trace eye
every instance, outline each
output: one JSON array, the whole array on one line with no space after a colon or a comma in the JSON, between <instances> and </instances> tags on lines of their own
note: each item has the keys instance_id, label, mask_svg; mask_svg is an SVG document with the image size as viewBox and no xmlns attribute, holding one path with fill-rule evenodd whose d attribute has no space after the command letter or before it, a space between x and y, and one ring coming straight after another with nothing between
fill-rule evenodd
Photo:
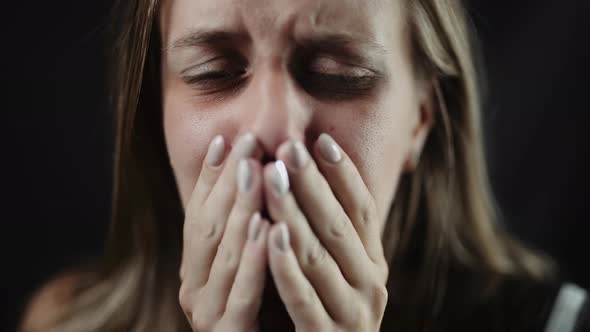
<instances>
[{"instance_id":1,"label":"eye","mask_svg":"<svg viewBox=\"0 0 590 332\"><path fill-rule=\"evenodd\" d=\"M300 84L308 93L322 98L340 100L368 96L375 88L379 82L381 77L373 71L359 66L340 61L330 57L324 56L318 56L304 62L296 74Z\"/></svg>"},{"instance_id":2,"label":"eye","mask_svg":"<svg viewBox=\"0 0 590 332\"><path fill-rule=\"evenodd\" d=\"M243 77L246 72L245 66L238 61L232 60L225 57L218 57L190 68L181 72L181 77L184 82L190 85L195 85L203 87L207 87L213 85L225 84L236 81Z\"/></svg>"},{"instance_id":3,"label":"eye","mask_svg":"<svg viewBox=\"0 0 590 332\"><path fill-rule=\"evenodd\" d=\"M320 74L337 76L354 77L358 78L363 77L371 76L373 72L367 69L355 66L342 63L328 57L322 56L323 57L318 57L309 63L307 70L312 73L316 73Z\"/></svg>"}]
</instances>

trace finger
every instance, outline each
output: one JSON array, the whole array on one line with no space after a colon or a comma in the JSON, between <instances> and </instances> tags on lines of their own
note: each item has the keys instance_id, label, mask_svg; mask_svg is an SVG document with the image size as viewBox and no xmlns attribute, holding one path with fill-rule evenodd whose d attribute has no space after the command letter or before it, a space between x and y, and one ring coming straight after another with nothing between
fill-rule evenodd
<instances>
[{"instance_id":1,"label":"finger","mask_svg":"<svg viewBox=\"0 0 590 332\"><path fill-rule=\"evenodd\" d=\"M223 315L231 289L240 262L241 254L238 258L230 257L222 257L221 254L216 256L211 267L211 273L205 285L199 289L198 302L197 308L200 315L210 321L219 321ZM259 224L261 219L259 213L253 215L248 224Z\"/></svg>"},{"instance_id":2,"label":"finger","mask_svg":"<svg viewBox=\"0 0 590 332\"><path fill-rule=\"evenodd\" d=\"M229 196L233 199L233 193L232 188L235 192L235 170L240 159L250 157L254 152L256 148L256 140L254 136L248 133L240 137L225 159L226 150L225 141L222 136L218 135L211 142L204 164L186 209L187 216L202 217L202 206L209 197L214 189L220 186L216 183L225 176L230 177L222 183L225 185L229 184L227 191L232 193Z\"/></svg>"},{"instance_id":3,"label":"finger","mask_svg":"<svg viewBox=\"0 0 590 332\"><path fill-rule=\"evenodd\" d=\"M204 201L215 183L221 172L225 159L226 149L225 138L221 135L216 135L211 141L195 187L193 194L190 199L196 201L197 206Z\"/></svg>"},{"instance_id":4,"label":"finger","mask_svg":"<svg viewBox=\"0 0 590 332\"><path fill-rule=\"evenodd\" d=\"M193 211L198 210L207 195L213 186L221 171L224 159L226 153L225 140L222 135L216 135L211 141L198 178L192 193L185 207L186 214L183 231L183 254L187 251L188 245L190 242L190 236L193 223L186 220L195 219ZM180 277L184 279L186 268L186 264L183 259L181 266Z\"/></svg>"},{"instance_id":5,"label":"finger","mask_svg":"<svg viewBox=\"0 0 590 332\"><path fill-rule=\"evenodd\" d=\"M239 191L224 233L211 267L211 272L208 276L205 287L210 294L208 302L208 309L217 313L222 313L226 305L226 301L238 268L247 232L248 224L258 224L261 218L259 213L262 203L260 178L261 167L256 161L243 159L238 168Z\"/></svg>"},{"instance_id":6,"label":"finger","mask_svg":"<svg viewBox=\"0 0 590 332\"><path fill-rule=\"evenodd\" d=\"M206 200L206 202L214 202L217 212L224 213L226 217L233 203L237 187L236 178L236 171L238 164L241 159L253 157L253 156L257 149L257 141L254 135L250 133L241 136L227 158L227 161L218 179Z\"/></svg>"},{"instance_id":7,"label":"finger","mask_svg":"<svg viewBox=\"0 0 590 332\"><path fill-rule=\"evenodd\" d=\"M299 142L287 142L280 146L276 156L280 159L284 160L289 170L289 178L293 192L301 209L306 216L319 239L337 262L345 277L354 287L366 280L366 272L374 269L375 265L367 254L367 251L350 219L335 196L327 181L319 171L304 145Z\"/></svg>"},{"instance_id":8,"label":"finger","mask_svg":"<svg viewBox=\"0 0 590 332\"><path fill-rule=\"evenodd\" d=\"M184 234L186 244L183 256L189 255L190 260L183 259L183 268L186 276L186 270L190 271L189 275L196 278L200 284L209 274L209 270L226 225L227 219L234 201L236 184L236 174L230 174L231 172L236 173L237 164L240 159L246 158L253 153L256 147L255 137L250 134L246 134L240 138L228 156L219 177L208 196L202 204L194 200L187 206L186 211ZM216 200L211 198L217 189Z\"/></svg>"},{"instance_id":9,"label":"finger","mask_svg":"<svg viewBox=\"0 0 590 332\"><path fill-rule=\"evenodd\" d=\"M262 208L262 190L261 185L262 179L261 174L262 172L260 163L252 159L242 159L238 167L237 172L238 191L236 195L236 199L229 215L224 232L211 267L211 274L199 279L204 282L207 278L215 283L230 284L232 281L239 264L239 259L246 236L246 231L249 220L254 217L261 218L257 214ZM192 249L196 251L200 250L198 242Z\"/></svg>"},{"instance_id":10,"label":"finger","mask_svg":"<svg viewBox=\"0 0 590 332\"><path fill-rule=\"evenodd\" d=\"M275 188L289 181L277 179L287 173L280 175L281 171L273 164L265 166L265 194L268 210L273 220L284 222L288 225L292 235L291 240L293 244L295 254L303 272L317 291L328 313L336 320L349 314L341 304L352 292L352 288L343 275L339 266L314 233L305 217L299 208L292 194L287 190Z\"/></svg>"},{"instance_id":11,"label":"finger","mask_svg":"<svg viewBox=\"0 0 590 332\"><path fill-rule=\"evenodd\" d=\"M291 247L290 243L288 226L284 223L280 223L272 226L269 236L269 262L271 273L279 294L286 308L298 331L326 331L333 325L332 320L324 308L316 291L312 285L305 276L302 271Z\"/></svg>"},{"instance_id":12,"label":"finger","mask_svg":"<svg viewBox=\"0 0 590 332\"><path fill-rule=\"evenodd\" d=\"M228 328L232 328L236 329L240 327L249 328L255 326L260 308L263 294L266 276L267 256L267 245L268 233L270 226L269 222L263 219L254 219L254 222L250 223L248 231L248 239L245 244L240 263L226 306L225 315L229 324Z\"/></svg>"},{"instance_id":13,"label":"finger","mask_svg":"<svg viewBox=\"0 0 590 332\"><path fill-rule=\"evenodd\" d=\"M369 191L358 170L350 158L329 134L322 134L316 142L313 150L318 167L324 175L331 188L352 222L368 254L375 263L380 263L384 262L383 247L381 242L380 225L380 221L378 217L374 199Z\"/></svg>"}]
</instances>

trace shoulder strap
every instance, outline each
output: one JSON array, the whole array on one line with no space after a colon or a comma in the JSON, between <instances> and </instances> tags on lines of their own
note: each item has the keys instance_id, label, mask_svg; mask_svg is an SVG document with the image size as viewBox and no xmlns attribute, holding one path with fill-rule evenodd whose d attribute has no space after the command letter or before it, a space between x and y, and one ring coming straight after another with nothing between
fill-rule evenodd
<instances>
[{"instance_id":1,"label":"shoulder strap","mask_svg":"<svg viewBox=\"0 0 590 332\"><path fill-rule=\"evenodd\" d=\"M546 327L544 332L573 332L578 318L579 312L587 297L586 292L581 288L575 285L567 283L563 285L560 290L556 299Z\"/></svg>"}]
</instances>

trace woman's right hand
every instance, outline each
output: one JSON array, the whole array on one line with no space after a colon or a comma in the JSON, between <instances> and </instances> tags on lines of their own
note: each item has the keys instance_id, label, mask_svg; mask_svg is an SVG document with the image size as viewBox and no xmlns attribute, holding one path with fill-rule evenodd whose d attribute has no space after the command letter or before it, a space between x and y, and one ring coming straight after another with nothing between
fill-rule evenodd
<instances>
[{"instance_id":1,"label":"woman's right hand","mask_svg":"<svg viewBox=\"0 0 590 332\"><path fill-rule=\"evenodd\" d=\"M193 330L201 332L216 331L258 331L258 317L265 281L267 262L266 245L269 222L260 218L259 212L263 204L261 182L262 167L256 159L246 159L253 156L257 148L256 138L249 133L239 139L225 159L226 147L222 136L217 136L211 142L197 182L185 210L184 234L182 262L180 271L181 285L179 295L180 304Z\"/></svg>"}]
</instances>

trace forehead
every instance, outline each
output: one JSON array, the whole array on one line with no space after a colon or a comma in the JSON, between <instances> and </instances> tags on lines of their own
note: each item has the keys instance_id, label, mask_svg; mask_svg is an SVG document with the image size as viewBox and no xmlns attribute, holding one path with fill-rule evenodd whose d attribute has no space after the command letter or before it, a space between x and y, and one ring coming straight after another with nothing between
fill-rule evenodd
<instances>
[{"instance_id":1,"label":"forehead","mask_svg":"<svg viewBox=\"0 0 590 332\"><path fill-rule=\"evenodd\" d=\"M402 18L401 8L396 0L162 0L160 16L160 23L164 45L168 45L190 30L219 31L246 33L254 38L265 39L303 38L318 33L338 33L384 45L389 43L393 34L400 29Z\"/></svg>"}]
</instances>

